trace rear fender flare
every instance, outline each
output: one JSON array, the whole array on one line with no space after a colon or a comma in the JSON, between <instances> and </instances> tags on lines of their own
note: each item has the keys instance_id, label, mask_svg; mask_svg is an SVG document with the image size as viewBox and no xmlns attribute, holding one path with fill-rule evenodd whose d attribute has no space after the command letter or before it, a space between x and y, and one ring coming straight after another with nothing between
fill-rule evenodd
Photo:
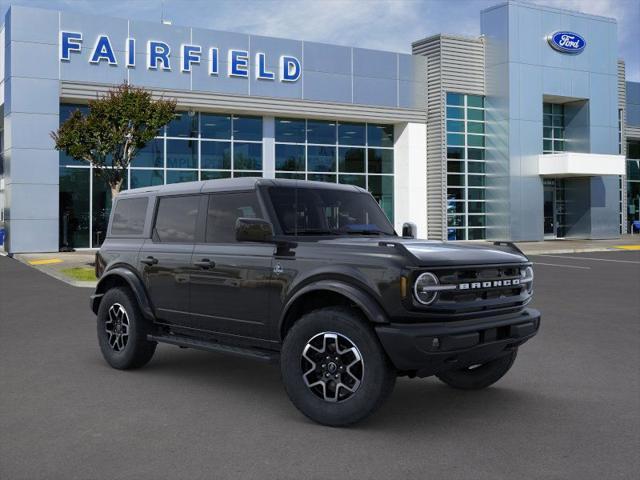
<instances>
[{"instance_id":1,"label":"rear fender flare","mask_svg":"<svg viewBox=\"0 0 640 480\"><path fill-rule=\"evenodd\" d=\"M95 293L91 296L92 302L92 310L97 313L101 299L107 291L114 280L118 281L119 283L123 280L133 293L137 301L139 307L145 318L152 320L155 318L149 297L145 288L143 282L137 274L129 269L124 267L116 267L106 272L100 279L96 287Z\"/></svg>"}]
</instances>

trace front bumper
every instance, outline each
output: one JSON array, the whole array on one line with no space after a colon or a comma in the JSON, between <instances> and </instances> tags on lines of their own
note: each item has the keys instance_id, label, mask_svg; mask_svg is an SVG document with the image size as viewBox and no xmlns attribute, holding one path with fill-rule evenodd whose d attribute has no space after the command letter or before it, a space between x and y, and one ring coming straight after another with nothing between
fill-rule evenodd
<instances>
[{"instance_id":1,"label":"front bumper","mask_svg":"<svg viewBox=\"0 0 640 480\"><path fill-rule=\"evenodd\" d=\"M386 352L397 369L402 372L414 373L421 378L445 371L482 363L508 353L535 335L539 330L541 313L533 309L525 309L517 314L510 314L463 321L422 324L389 324L376 327L376 332Z\"/></svg>"}]
</instances>

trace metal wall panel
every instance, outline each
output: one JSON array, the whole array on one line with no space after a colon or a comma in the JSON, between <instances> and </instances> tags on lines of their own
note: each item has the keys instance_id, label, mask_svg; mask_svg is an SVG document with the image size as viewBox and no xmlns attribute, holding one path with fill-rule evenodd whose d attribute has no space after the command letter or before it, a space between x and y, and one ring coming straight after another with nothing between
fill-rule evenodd
<instances>
[{"instance_id":1,"label":"metal wall panel","mask_svg":"<svg viewBox=\"0 0 640 480\"><path fill-rule=\"evenodd\" d=\"M484 73L485 67L484 44L482 39L443 35L436 35L412 43L412 53L427 58L427 166L427 233L429 239L447 240L447 186L445 114L446 91L480 95L485 95L485 82Z\"/></svg>"}]
</instances>

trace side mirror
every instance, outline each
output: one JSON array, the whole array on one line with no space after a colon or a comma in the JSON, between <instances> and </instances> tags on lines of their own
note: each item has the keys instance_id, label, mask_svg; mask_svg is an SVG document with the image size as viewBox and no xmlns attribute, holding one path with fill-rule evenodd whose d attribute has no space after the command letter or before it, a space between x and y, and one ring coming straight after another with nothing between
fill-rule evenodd
<instances>
[{"instance_id":1,"label":"side mirror","mask_svg":"<svg viewBox=\"0 0 640 480\"><path fill-rule=\"evenodd\" d=\"M415 223L409 222L407 222L403 224L402 229L402 237L405 238L415 239L417 236L417 227Z\"/></svg>"},{"instance_id":2,"label":"side mirror","mask_svg":"<svg viewBox=\"0 0 640 480\"><path fill-rule=\"evenodd\" d=\"M238 218L235 225L236 239L239 242L255 242L268 243L273 241L273 225L268 221L263 219L251 218Z\"/></svg>"}]
</instances>

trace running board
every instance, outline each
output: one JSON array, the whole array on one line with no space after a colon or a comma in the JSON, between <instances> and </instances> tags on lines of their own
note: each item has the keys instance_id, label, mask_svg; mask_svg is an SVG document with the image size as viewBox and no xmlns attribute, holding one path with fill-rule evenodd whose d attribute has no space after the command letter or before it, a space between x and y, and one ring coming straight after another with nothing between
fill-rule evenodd
<instances>
[{"instance_id":1,"label":"running board","mask_svg":"<svg viewBox=\"0 0 640 480\"><path fill-rule=\"evenodd\" d=\"M212 352L222 353L244 357L265 362L276 363L279 359L279 353L265 350L227 345L212 341L200 340L185 336L175 335L154 335L148 334L146 340L169 344L181 347L197 349Z\"/></svg>"}]
</instances>

